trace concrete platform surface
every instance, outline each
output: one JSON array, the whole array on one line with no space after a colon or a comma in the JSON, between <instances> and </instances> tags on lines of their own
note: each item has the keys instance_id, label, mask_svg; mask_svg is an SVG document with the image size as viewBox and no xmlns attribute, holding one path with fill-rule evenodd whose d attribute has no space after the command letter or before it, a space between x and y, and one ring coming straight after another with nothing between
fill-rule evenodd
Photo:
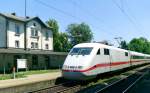
<instances>
[{"instance_id":1,"label":"concrete platform surface","mask_svg":"<svg viewBox=\"0 0 150 93\"><path fill-rule=\"evenodd\" d=\"M59 77L61 77L61 72L51 72L51 73L37 74L33 75L29 75L25 78L12 79L6 80L0 80L0 89L11 87L16 86L28 84L31 83L29 84L33 83L43 81L55 79Z\"/></svg>"}]
</instances>

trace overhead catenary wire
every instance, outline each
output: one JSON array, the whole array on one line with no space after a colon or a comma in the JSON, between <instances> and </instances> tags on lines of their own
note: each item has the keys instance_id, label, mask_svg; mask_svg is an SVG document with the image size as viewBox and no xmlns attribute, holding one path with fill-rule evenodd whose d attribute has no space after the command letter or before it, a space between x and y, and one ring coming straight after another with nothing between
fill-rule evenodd
<instances>
[{"instance_id":1,"label":"overhead catenary wire","mask_svg":"<svg viewBox=\"0 0 150 93\"><path fill-rule=\"evenodd\" d=\"M118 8L119 8L121 12L125 15L130 22L135 25L134 21L131 19L129 15L125 12L123 8L121 8L119 4L114 0L112 0L113 2L117 7Z\"/></svg>"},{"instance_id":2,"label":"overhead catenary wire","mask_svg":"<svg viewBox=\"0 0 150 93\"><path fill-rule=\"evenodd\" d=\"M36 2L44 6L54 10L65 15L73 18L81 21L83 19L78 17L77 17L69 13L55 7L40 0L35 0ZM106 29L105 32L103 28L104 33L106 33L110 35L113 35L113 33L109 32L107 33ZM100 28L101 27L97 27L93 26L96 28Z\"/></svg>"},{"instance_id":3,"label":"overhead catenary wire","mask_svg":"<svg viewBox=\"0 0 150 93\"><path fill-rule=\"evenodd\" d=\"M45 6L56 11L61 13L65 15L76 19L80 21L82 20L82 19L71 14L62 10L52 6L51 5L44 2L40 0L33 0L40 4Z\"/></svg>"},{"instance_id":4,"label":"overhead catenary wire","mask_svg":"<svg viewBox=\"0 0 150 93\"><path fill-rule=\"evenodd\" d=\"M120 0L122 10L123 8L124 10L124 0Z\"/></svg>"},{"instance_id":5,"label":"overhead catenary wire","mask_svg":"<svg viewBox=\"0 0 150 93\"><path fill-rule=\"evenodd\" d=\"M93 19L95 19L96 21L101 22L103 25L107 26L107 28L111 29L111 30L114 29L107 24L107 25L105 24L105 22L99 18L95 16L94 14L89 11L85 8L83 6L79 5L78 3L72 0L69 1L73 4L76 5L78 8L80 8L80 10L82 10L83 12L91 16ZM113 33L111 32L110 31L108 32L108 30L107 31L104 29L103 28L96 27L97 29L101 29L101 31L103 31L104 33L107 34L108 36L113 36L113 38L112 39L116 38L116 37L121 37L117 35L117 34L113 32ZM122 7L123 7L123 2L122 2ZM121 42L121 41L120 41ZM119 43L120 44L120 43ZM120 45L119 46L120 46Z\"/></svg>"},{"instance_id":6,"label":"overhead catenary wire","mask_svg":"<svg viewBox=\"0 0 150 93\"><path fill-rule=\"evenodd\" d=\"M133 13L131 13L131 11L131 10L126 4L126 8L129 12L130 11L129 13L128 11L128 13L136 22L140 30L140 28L143 28L142 24L138 21L137 20L137 19ZM142 31L143 31L143 30L142 29ZM145 32L144 31L144 33L145 33ZM147 35L147 34L146 33L146 35ZM149 37L149 36L148 35L148 37Z\"/></svg>"},{"instance_id":7,"label":"overhead catenary wire","mask_svg":"<svg viewBox=\"0 0 150 93\"><path fill-rule=\"evenodd\" d=\"M126 16L126 18L129 20L129 22L132 23L136 31L136 30L140 32L143 32L142 34L144 35L148 35L144 33L143 30L140 29L139 28L136 22L133 20L132 17L129 16L128 13L123 9L123 7L120 6L115 0L112 0L113 3L114 3L114 4L117 8L119 8L119 10ZM122 3L123 3L123 2ZM144 34L143 33L144 33Z\"/></svg>"},{"instance_id":8,"label":"overhead catenary wire","mask_svg":"<svg viewBox=\"0 0 150 93\"><path fill-rule=\"evenodd\" d=\"M109 26L109 25L104 22L105 21L96 16L92 13L90 12L92 11L87 10L87 9L80 5L76 2L72 0L70 0L70 4L71 3L78 7L79 9L80 7L80 11L81 10L85 13L89 15L96 21L100 23L104 26L107 27L107 28L113 30L111 29L115 29ZM108 32L110 34L115 35L117 33L114 32L112 33L109 31L110 32L106 31L106 34ZM101 26L101 28L102 28L102 27ZM104 30L104 29L103 28L103 30Z\"/></svg>"}]
</instances>

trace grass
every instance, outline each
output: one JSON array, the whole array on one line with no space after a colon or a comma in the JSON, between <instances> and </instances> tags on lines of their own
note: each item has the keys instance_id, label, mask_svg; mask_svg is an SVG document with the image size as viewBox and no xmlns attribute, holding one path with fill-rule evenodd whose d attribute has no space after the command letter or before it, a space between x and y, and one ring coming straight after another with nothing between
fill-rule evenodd
<instances>
[{"instance_id":1,"label":"grass","mask_svg":"<svg viewBox=\"0 0 150 93\"><path fill-rule=\"evenodd\" d=\"M0 80L13 79L13 74L6 74L4 75L0 75ZM24 74L16 73L16 77L15 75L16 78L21 78L26 77Z\"/></svg>"},{"instance_id":2,"label":"grass","mask_svg":"<svg viewBox=\"0 0 150 93\"><path fill-rule=\"evenodd\" d=\"M33 70L29 71L19 72L18 73L27 75L38 74L49 73L54 72L58 72L60 70L58 69L55 69L51 70Z\"/></svg>"},{"instance_id":3,"label":"grass","mask_svg":"<svg viewBox=\"0 0 150 93\"><path fill-rule=\"evenodd\" d=\"M16 78L22 78L27 77L27 75L41 74L54 72L58 72L60 70L58 69L55 69L51 70L38 70L24 71L16 73ZM0 80L14 79L13 78L13 74L7 74L3 75L5 74L0 74Z\"/></svg>"}]
</instances>

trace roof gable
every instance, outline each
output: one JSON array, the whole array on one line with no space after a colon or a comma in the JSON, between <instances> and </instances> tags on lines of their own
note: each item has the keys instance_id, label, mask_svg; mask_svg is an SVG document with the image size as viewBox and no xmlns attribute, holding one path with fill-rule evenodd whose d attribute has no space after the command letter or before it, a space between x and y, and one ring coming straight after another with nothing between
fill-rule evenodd
<instances>
[{"instance_id":1,"label":"roof gable","mask_svg":"<svg viewBox=\"0 0 150 93\"><path fill-rule=\"evenodd\" d=\"M51 28L47 25L38 17L34 17L32 18L26 19L26 23L27 22L34 20L38 21L42 26L46 28L51 29Z\"/></svg>"},{"instance_id":2,"label":"roof gable","mask_svg":"<svg viewBox=\"0 0 150 93\"><path fill-rule=\"evenodd\" d=\"M43 22L40 18L36 16L36 17L27 18L23 17L19 17L15 15L3 13L0 13L0 15L5 17L9 19L20 21L25 23L31 21L31 20L35 20L39 22L42 26L48 29L51 29L51 27L50 27Z\"/></svg>"}]
</instances>

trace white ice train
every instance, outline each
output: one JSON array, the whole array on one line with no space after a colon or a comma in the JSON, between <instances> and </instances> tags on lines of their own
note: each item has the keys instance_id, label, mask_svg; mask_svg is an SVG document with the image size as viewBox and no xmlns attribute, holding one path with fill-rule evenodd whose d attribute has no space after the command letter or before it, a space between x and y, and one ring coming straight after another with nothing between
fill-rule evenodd
<instances>
[{"instance_id":1,"label":"white ice train","mask_svg":"<svg viewBox=\"0 0 150 93\"><path fill-rule=\"evenodd\" d=\"M62 68L62 73L63 77L68 79L85 80L90 79L95 77L99 74L104 73L121 69L126 68L131 66L136 65L142 64L150 62L150 55L140 53L126 50L117 48L110 46L105 45L98 43L82 43L73 47L68 55L69 56L67 56Z\"/></svg>"}]
</instances>

